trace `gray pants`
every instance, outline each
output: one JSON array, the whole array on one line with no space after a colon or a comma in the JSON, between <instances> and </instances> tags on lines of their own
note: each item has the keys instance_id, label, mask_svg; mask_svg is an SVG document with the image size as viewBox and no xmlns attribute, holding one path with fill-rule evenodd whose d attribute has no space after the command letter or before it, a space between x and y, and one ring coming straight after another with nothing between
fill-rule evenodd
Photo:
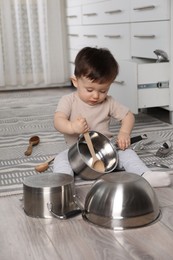
<instances>
[{"instance_id":1,"label":"gray pants","mask_svg":"<svg viewBox=\"0 0 173 260\"><path fill-rule=\"evenodd\" d=\"M126 149L125 151L119 150L117 151L118 155L118 164L117 169L120 170L124 170L128 172L134 173L140 175L141 175L145 172L149 171L149 169L138 156L132 149ZM74 174L69 162L68 157L68 149L60 153L56 156L54 161L53 172L56 173L63 173L68 174L73 176Z\"/></svg>"}]
</instances>

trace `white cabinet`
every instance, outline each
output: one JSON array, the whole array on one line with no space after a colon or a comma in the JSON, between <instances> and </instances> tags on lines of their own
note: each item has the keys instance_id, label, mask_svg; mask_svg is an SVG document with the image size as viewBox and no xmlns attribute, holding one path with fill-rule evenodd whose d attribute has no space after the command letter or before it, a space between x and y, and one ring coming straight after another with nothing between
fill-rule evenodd
<instances>
[{"instance_id":1,"label":"white cabinet","mask_svg":"<svg viewBox=\"0 0 173 260\"><path fill-rule=\"evenodd\" d=\"M120 72L116 80L111 86L110 93L121 102L130 107L133 113L137 113L140 108L161 106L171 111L173 110L173 104L172 69L172 64L173 50L171 42L173 41L173 2L169 0L91 0L82 0L78 1L72 0L66 0L67 12L68 39L69 47L69 63L70 73L72 74L74 70L74 60L76 55L80 49L86 46L99 47L104 47L110 50L117 60L120 66ZM156 63L157 57L154 51L157 49L163 50L168 56L170 62L162 63Z\"/></svg>"}]
</instances>

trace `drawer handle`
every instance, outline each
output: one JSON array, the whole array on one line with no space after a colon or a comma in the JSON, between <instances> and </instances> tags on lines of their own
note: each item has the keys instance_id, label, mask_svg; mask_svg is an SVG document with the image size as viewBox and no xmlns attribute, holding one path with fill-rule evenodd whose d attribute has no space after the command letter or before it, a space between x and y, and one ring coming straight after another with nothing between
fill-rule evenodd
<instances>
[{"instance_id":1,"label":"drawer handle","mask_svg":"<svg viewBox=\"0 0 173 260\"><path fill-rule=\"evenodd\" d=\"M68 16L66 17L68 18L77 18L77 15L70 15Z\"/></svg>"},{"instance_id":2,"label":"drawer handle","mask_svg":"<svg viewBox=\"0 0 173 260\"><path fill-rule=\"evenodd\" d=\"M156 7L153 5L147 5L149 6L145 6L133 8L134 11L146 10L153 9Z\"/></svg>"},{"instance_id":3,"label":"drawer handle","mask_svg":"<svg viewBox=\"0 0 173 260\"><path fill-rule=\"evenodd\" d=\"M76 37L80 36L77 34L68 34L68 36Z\"/></svg>"},{"instance_id":4,"label":"drawer handle","mask_svg":"<svg viewBox=\"0 0 173 260\"><path fill-rule=\"evenodd\" d=\"M125 82L123 80L117 81L119 80L115 80L114 83L121 85L123 85Z\"/></svg>"},{"instance_id":5,"label":"drawer handle","mask_svg":"<svg viewBox=\"0 0 173 260\"><path fill-rule=\"evenodd\" d=\"M118 9L117 10L105 11L105 14L110 14L119 13L123 11L119 9Z\"/></svg>"},{"instance_id":6,"label":"drawer handle","mask_svg":"<svg viewBox=\"0 0 173 260\"><path fill-rule=\"evenodd\" d=\"M155 38L155 35L134 35L134 37L139 38Z\"/></svg>"},{"instance_id":7,"label":"drawer handle","mask_svg":"<svg viewBox=\"0 0 173 260\"><path fill-rule=\"evenodd\" d=\"M104 37L109 38L120 38L122 36L120 35L104 35Z\"/></svg>"},{"instance_id":8,"label":"drawer handle","mask_svg":"<svg viewBox=\"0 0 173 260\"><path fill-rule=\"evenodd\" d=\"M98 14L96 13L85 13L82 15L87 16L96 16Z\"/></svg>"},{"instance_id":9,"label":"drawer handle","mask_svg":"<svg viewBox=\"0 0 173 260\"><path fill-rule=\"evenodd\" d=\"M85 36L83 37L95 38L98 36L96 35L92 35L86 34L82 36Z\"/></svg>"}]
</instances>

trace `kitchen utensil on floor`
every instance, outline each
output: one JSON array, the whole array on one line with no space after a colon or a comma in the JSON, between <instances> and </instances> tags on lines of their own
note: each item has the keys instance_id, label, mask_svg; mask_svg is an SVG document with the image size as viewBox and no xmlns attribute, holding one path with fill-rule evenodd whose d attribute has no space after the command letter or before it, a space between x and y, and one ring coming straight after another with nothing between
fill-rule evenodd
<instances>
[{"instance_id":1,"label":"kitchen utensil on floor","mask_svg":"<svg viewBox=\"0 0 173 260\"><path fill-rule=\"evenodd\" d=\"M91 167L97 171L99 172L103 172L105 171L105 167L103 161L96 156L92 142L90 137L89 132L85 132L84 135L85 140L89 149L91 156L92 154L92 159L93 159Z\"/></svg>"},{"instance_id":2,"label":"kitchen utensil on floor","mask_svg":"<svg viewBox=\"0 0 173 260\"><path fill-rule=\"evenodd\" d=\"M159 204L154 190L146 180L142 177L136 174L126 172L114 172L101 176L92 186L86 197L84 206L84 210L82 214L83 218L87 221L98 226L115 230L119 230L140 227L146 226L153 223L159 219L160 213Z\"/></svg>"},{"instance_id":3,"label":"kitchen utensil on floor","mask_svg":"<svg viewBox=\"0 0 173 260\"><path fill-rule=\"evenodd\" d=\"M140 140L137 142L130 142L132 143L131 147L134 151L139 152L144 149L145 149L146 146L151 144L153 143L160 142L164 142L165 140L164 138L157 134L158 133L152 132L154 133L146 133L141 135L141 142ZM138 139L140 138L139 136Z\"/></svg>"},{"instance_id":4,"label":"kitchen utensil on floor","mask_svg":"<svg viewBox=\"0 0 173 260\"><path fill-rule=\"evenodd\" d=\"M46 161L45 162L40 164L35 167L35 170L39 172L43 172L48 169L49 165L49 163L53 161L55 158L55 156L54 156L52 157L51 157Z\"/></svg>"},{"instance_id":5,"label":"kitchen utensil on floor","mask_svg":"<svg viewBox=\"0 0 173 260\"><path fill-rule=\"evenodd\" d=\"M165 168L169 169L170 167L168 165L154 161L155 162L152 162L146 165L149 167L150 166L155 166L161 168Z\"/></svg>"},{"instance_id":6,"label":"kitchen utensil on floor","mask_svg":"<svg viewBox=\"0 0 173 260\"><path fill-rule=\"evenodd\" d=\"M25 178L23 185L23 194L24 210L27 215L32 217L43 218L51 218L55 217L59 219L66 219L77 215L81 213L81 210L77 204L75 200L74 179L73 177L67 174L53 173L44 173Z\"/></svg>"},{"instance_id":7,"label":"kitchen utensil on floor","mask_svg":"<svg viewBox=\"0 0 173 260\"><path fill-rule=\"evenodd\" d=\"M167 141L165 142L160 146L156 152L151 152L151 150L147 149L146 150L144 145L142 145L140 146L140 150L138 146L138 150L134 150L139 154L137 155L141 155L147 153L151 154L158 157L163 158L167 156L168 156L172 149L172 145L170 141Z\"/></svg>"},{"instance_id":8,"label":"kitchen utensil on floor","mask_svg":"<svg viewBox=\"0 0 173 260\"><path fill-rule=\"evenodd\" d=\"M169 154L172 149L172 144L169 140L165 142L159 147L159 148L156 153L156 156L161 157L165 157Z\"/></svg>"},{"instance_id":9,"label":"kitchen utensil on floor","mask_svg":"<svg viewBox=\"0 0 173 260\"><path fill-rule=\"evenodd\" d=\"M95 170L92 166L92 162L93 160L85 140L84 135L80 135L78 141L72 146L70 148L68 152L68 158L72 168L76 175L79 175L82 179L89 180L94 180L98 178L104 174L108 173L112 171L116 168L118 161L118 155L116 149L116 148L108 138L100 133L95 131L89 131L90 137L94 147L97 158L98 158L104 162L105 170L104 172L100 172Z\"/></svg>"},{"instance_id":10,"label":"kitchen utensil on floor","mask_svg":"<svg viewBox=\"0 0 173 260\"><path fill-rule=\"evenodd\" d=\"M38 144L39 144L40 140L41 139L37 136L32 136L29 140L29 145L26 151L25 152L26 157L27 156L31 155L32 151L32 147Z\"/></svg>"}]
</instances>

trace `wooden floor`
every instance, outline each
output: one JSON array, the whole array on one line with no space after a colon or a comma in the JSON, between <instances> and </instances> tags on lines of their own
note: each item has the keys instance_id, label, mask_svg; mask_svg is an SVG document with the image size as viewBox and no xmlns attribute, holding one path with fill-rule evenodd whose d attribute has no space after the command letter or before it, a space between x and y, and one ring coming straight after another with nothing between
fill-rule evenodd
<instances>
[{"instance_id":1,"label":"wooden floor","mask_svg":"<svg viewBox=\"0 0 173 260\"><path fill-rule=\"evenodd\" d=\"M142 259L149 260L153 259L160 260L173 260L173 185L166 188L159 188L155 189L159 201L162 214L160 220L153 224L145 227L120 231L114 231L109 229L105 229L84 221L81 215L67 220L60 220L56 218L47 219L33 218L26 215L23 209L22 195L11 196L0 198L0 260L33 260L42 260L46 259L51 260L92 260L137 259ZM76 187L76 192L82 203L83 203L90 185L80 187ZM173 183L173 174L172 181Z\"/></svg>"}]
</instances>

